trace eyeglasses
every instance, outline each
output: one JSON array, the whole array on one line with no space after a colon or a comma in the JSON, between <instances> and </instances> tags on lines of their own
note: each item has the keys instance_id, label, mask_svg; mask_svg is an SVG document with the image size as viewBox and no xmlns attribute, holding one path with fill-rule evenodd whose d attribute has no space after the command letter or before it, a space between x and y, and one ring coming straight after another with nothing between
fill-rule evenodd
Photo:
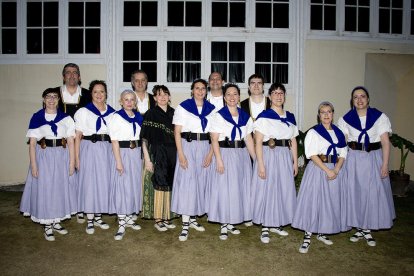
<instances>
[{"instance_id":1,"label":"eyeglasses","mask_svg":"<svg viewBox=\"0 0 414 276\"><path fill-rule=\"evenodd\" d=\"M70 75L79 76L79 72L77 71L65 71L64 75L65 74L66 75Z\"/></svg>"},{"instance_id":2,"label":"eyeglasses","mask_svg":"<svg viewBox=\"0 0 414 276\"><path fill-rule=\"evenodd\" d=\"M59 99L59 96L55 95L46 95L45 98L47 100L55 100Z\"/></svg>"}]
</instances>

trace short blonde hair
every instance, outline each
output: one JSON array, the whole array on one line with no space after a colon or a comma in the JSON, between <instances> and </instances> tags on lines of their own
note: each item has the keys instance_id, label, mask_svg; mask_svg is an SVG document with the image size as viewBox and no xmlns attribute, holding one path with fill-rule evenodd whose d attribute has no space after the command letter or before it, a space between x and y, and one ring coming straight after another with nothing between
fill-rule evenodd
<instances>
[{"instance_id":1,"label":"short blonde hair","mask_svg":"<svg viewBox=\"0 0 414 276\"><path fill-rule=\"evenodd\" d=\"M124 97L129 94L133 95L133 96L135 100L136 101L137 101L135 92L129 89L124 90L122 93L121 91L119 102L122 106L122 101L123 97Z\"/></svg>"}]
</instances>

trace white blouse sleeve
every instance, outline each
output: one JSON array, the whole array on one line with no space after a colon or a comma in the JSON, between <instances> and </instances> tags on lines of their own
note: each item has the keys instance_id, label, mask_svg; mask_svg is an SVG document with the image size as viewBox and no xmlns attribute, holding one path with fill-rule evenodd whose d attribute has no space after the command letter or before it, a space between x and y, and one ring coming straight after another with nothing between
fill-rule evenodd
<instances>
[{"instance_id":1,"label":"white blouse sleeve","mask_svg":"<svg viewBox=\"0 0 414 276\"><path fill-rule=\"evenodd\" d=\"M338 121L337 124L338 128L343 132L345 136L349 136L349 131L347 125L347 124L344 120L342 116Z\"/></svg>"},{"instance_id":2,"label":"white blouse sleeve","mask_svg":"<svg viewBox=\"0 0 414 276\"><path fill-rule=\"evenodd\" d=\"M79 108L81 109L77 110L74 116L75 124L75 129L84 133L85 131L86 121L85 123L86 118L85 114L86 108Z\"/></svg>"},{"instance_id":3,"label":"white blouse sleeve","mask_svg":"<svg viewBox=\"0 0 414 276\"><path fill-rule=\"evenodd\" d=\"M118 114L114 114L107 124L108 124L108 133L112 141L113 140L119 141L121 138L122 127L123 125L121 121L122 120L123 120Z\"/></svg>"},{"instance_id":4,"label":"white blouse sleeve","mask_svg":"<svg viewBox=\"0 0 414 276\"><path fill-rule=\"evenodd\" d=\"M307 133L306 135L304 144L305 148L305 154L307 159L310 159L311 156L318 155L319 153L319 136L315 130L314 129L310 129Z\"/></svg>"},{"instance_id":5,"label":"white blouse sleeve","mask_svg":"<svg viewBox=\"0 0 414 276\"><path fill-rule=\"evenodd\" d=\"M173 122L171 122L175 125L179 125L183 126L185 124L184 113L184 108L180 105L179 104L175 110L173 118Z\"/></svg>"},{"instance_id":6,"label":"white blouse sleeve","mask_svg":"<svg viewBox=\"0 0 414 276\"><path fill-rule=\"evenodd\" d=\"M224 121L223 117L218 113L214 113L216 114L212 115L211 120L208 121L211 121L210 125L209 132L222 134L224 131L223 127L225 122Z\"/></svg>"},{"instance_id":7,"label":"white blouse sleeve","mask_svg":"<svg viewBox=\"0 0 414 276\"><path fill-rule=\"evenodd\" d=\"M382 114L378 119L378 129L377 133L380 137L383 133L389 132L387 133L392 133L391 124L389 118L383 112Z\"/></svg>"},{"instance_id":8,"label":"white blouse sleeve","mask_svg":"<svg viewBox=\"0 0 414 276\"><path fill-rule=\"evenodd\" d=\"M66 138L73 137L74 139L75 135L75 123L73 119L69 116L64 119L65 120L66 130L66 134L65 136Z\"/></svg>"}]
</instances>

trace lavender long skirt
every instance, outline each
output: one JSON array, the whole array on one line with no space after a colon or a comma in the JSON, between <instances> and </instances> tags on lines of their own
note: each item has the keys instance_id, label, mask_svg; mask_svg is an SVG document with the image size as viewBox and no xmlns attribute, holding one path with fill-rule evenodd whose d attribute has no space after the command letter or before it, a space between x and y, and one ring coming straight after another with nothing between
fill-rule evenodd
<instances>
[{"instance_id":1,"label":"lavender long skirt","mask_svg":"<svg viewBox=\"0 0 414 276\"><path fill-rule=\"evenodd\" d=\"M257 169L257 161L254 165L252 181L252 193L253 217L252 221L257 224L262 224L263 226L274 227L283 226L291 223L296 209L296 191L294 183L293 164L291 153L288 147L278 147L271 149L267 146L263 146L263 156L266 173L266 179L262 179L258 176Z\"/></svg>"},{"instance_id":2,"label":"lavender long skirt","mask_svg":"<svg viewBox=\"0 0 414 276\"><path fill-rule=\"evenodd\" d=\"M203 162L210 149L210 145L208 141L196 141L188 142L184 139L182 139L182 144L183 150L188 162L188 168L184 169L180 167L177 155L177 159L173 183L171 211L178 214L192 216L197 215L199 216L205 214L205 193L208 180L212 166L205 168L203 166Z\"/></svg>"},{"instance_id":3,"label":"lavender long skirt","mask_svg":"<svg viewBox=\"0 0 414 276\"><path fill-rule=\"evenodd\" d=\"M78 212L91 213L109 213L109 195L111 180L111 172L110 159L112 155L112 145L108 142L100 141L93 143L88 140L82 140L80 147L80 169L78 173L78 191L77 195L78 207Z\"/></svg>"},{"instance_id":4,"label":"lavender long skirt","mask_svg":"<svg viewBox=\"0 0 414 276\"><path fill-rule=\"evenodd\" d=\"M381 179L380 170L382 163L382 149L369 152L354 150L350 149L344 165L346 173L347 209L347 226L374 230L391 228L396 217L395 212L391 188L389 177Z\"/></svg>"},{"instance_id":5,"label":"lavender long skirt","mask_svg":"<svg viewBox=\"0 0 414 276\"><path fill-rule=\"evenodd\" d=\"M20 205L20 211L26 215L30 216L33 221L42 224L48 224L57 223L65 219L70 218L71 213L75 212L76 206L72 206L70 198L76 195L71 195L72 190L70 185L76 184L75 175L69 176L69 150L61 147L48 147L44 150L38 145L36 145L36 159L38 170L38 178L32 177L30 165L29 168L25 186Z\"/></svg>"},{"instance_id":6,"label":"lavender long skirt","mask_svg":"<svg viewBox=\"0 0 414 276\"><path fill-rule=\"evenodd\" d=\"M298 196L297 208L295 214L292 224L293 227L306 231L314 233L332 234L350 230L351 228L346 226L344 221L346 211L344 199L344 172L342 169L336 179L332 180L328 180L325 172L311 161L310 161L306 168L301 184ZM326 166L331 169L335 168L333 163L327 163Z\"/></svg>"},{"instance_id":7,"label":"lavender long skirt","mask_svg":"<svg viewBox=\"0 0 414 276\"><path fill-rule=\"evenodd\" d=\"M223 223L237 224L242 222L251 220L250 190L252 174L252 169L250 157L246 148L239 149L229 148L220 148L222 158L224 165L224 174L219 174L216 170L216 160L214 157L211 165L213 170L211 174L210 180L207 187L206 197L208 220L211 221Z\"/></svg>"},{"instance_id":8,"label":"lavender long skirt","mask_svg":"<svg viewBox=\"0 0 414 276\"><path fill-rule=\"evenodd\" d=\"M121 176L116 169L115 157L111 156L111 184L109 204L109 213L124 215L128 215L134 213L139 213L142 208L142 170L141 147L134 148L136 149L122 148L120 150L121 159L123 163L124 171Z\"/></svg>"}]
</instances>

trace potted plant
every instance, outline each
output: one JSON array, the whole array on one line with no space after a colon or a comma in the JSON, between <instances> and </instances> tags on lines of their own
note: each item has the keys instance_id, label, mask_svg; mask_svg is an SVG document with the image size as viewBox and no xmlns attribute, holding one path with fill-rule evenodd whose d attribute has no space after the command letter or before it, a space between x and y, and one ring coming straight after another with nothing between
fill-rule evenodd
<instances>
[{"instance_id":1,"label":"potted plant","mask_svg":"<svg viewBox=\"0 0 414 276\"><path fill-rule=\"evenodd\" d=\"M390 136L390 141L392 145L400 150L400 166L399 170L393 170L390 172L390 176L393 194L397 196L405 196L407 188L409 184L410 179L410 175L405 173L406 160L409 152L414 152L414 144L411 142L395 133Z\"/></svg>"}]
</instances>

